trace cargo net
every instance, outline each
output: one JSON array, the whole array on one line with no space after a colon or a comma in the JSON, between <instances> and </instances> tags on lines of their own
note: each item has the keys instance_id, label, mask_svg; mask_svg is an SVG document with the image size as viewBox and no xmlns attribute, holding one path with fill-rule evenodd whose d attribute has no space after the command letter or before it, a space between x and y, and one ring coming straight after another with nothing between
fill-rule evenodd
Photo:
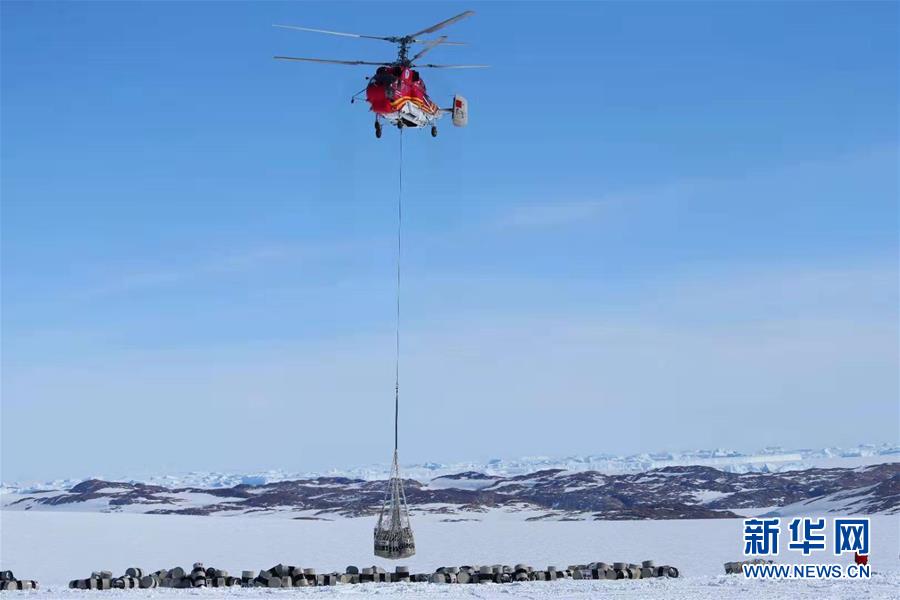
<instances>
[{"instance_id":1,"label":"cargo net","mask_svg":"<svg viewBox=\"0 0 900 600\"><path fill-rule=\"evenodd\" d=\"M410 523L407 503L399 471L398 454L395 449L389 484L389 489L384 501L374 533L374 552L376 556L391 559L397 559L409 557L415 554L415 543Z\"/></svg>"}]
</instances>

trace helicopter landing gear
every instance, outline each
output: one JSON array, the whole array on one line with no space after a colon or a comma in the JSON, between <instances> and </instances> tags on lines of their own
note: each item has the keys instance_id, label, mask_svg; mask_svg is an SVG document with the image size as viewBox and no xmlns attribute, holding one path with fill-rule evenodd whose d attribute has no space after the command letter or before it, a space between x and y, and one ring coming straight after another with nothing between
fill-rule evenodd
<instances>
[{"instance_id":1,"label":"helicopter landing gear","mask_svg":"<svg viewBox=\"0 0 900 600\"><path fill-rule=\"evenodd\" d=\"M374 125L375 129L375 134L376 138L381 138L382 136L382 127L380 123L376 120Z\"/></svg>"},{"instance_id":2,"label":"helicopter landing gear","mask_svg":"<svg viewBox=\"0 0 900 600\"><path fill-rule=\"evenodd\" d=\"M437 127L433 125L431 128L431 136L433 137L437 137L438 133L438 131Z\"/></svg>"}]
</instances>

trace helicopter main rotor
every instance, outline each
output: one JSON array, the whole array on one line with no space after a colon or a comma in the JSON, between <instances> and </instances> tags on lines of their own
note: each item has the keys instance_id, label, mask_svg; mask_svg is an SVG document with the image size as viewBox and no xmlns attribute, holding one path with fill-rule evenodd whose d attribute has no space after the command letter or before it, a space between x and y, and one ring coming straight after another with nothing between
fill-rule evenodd
<instances>
[{"instance_id":1,"label":"helicopter main rotor","mask_svg":"<svg viewBox=\"0 0 900 600\"><path fill-rule=\"evenodd\" d=\"M439 45L464 45L464 42L449 41L445 35L434 39L421 39L420 36L432 33L475 14L474 11L469 10L414 33L402 36L377 36L335 31L290 25L273 25L274 27L346 37L387 41L398 45L398 56L394 64L411 67L416 66L413 62L431 50ZM334 60L281 56L275 56L274 59L353 65L383 65L388 63L382 62ZM429 68L482 68L488 65L429 65L418 65ZM425 44L426 47L410 59L409 54L409 49L412 44Z\"/></svg>"}]
</instances>

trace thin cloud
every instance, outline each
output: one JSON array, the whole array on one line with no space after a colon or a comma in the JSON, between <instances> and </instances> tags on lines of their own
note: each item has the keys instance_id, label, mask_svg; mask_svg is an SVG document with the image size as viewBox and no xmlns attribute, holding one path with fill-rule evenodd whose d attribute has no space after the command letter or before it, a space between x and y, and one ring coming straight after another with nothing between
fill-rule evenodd
<instances>
[{"instance_id":1,"label":"thin cloud","mask_svg":"<svg viewBox=\"0 0 900 600\"><path fill-rule=\"evenodd\" d=\"M764 197L780 197L794 193L793 187L799 184L812 186L834 173L843 173L862 178L874 173L888 173L887 166L896 163L898 148L895 144L873 146L856 152L824 159L800 161L726 177L687 176L667 183L636 188L618 193L599 194L597 198L569 201L552 200L529 202L516 206L501 215L496 221L501 227L520 228L550 228L596 221L610 214L621 207L638 208L651 204L657 207L699 200L708 202L711 194L724 198L738 192L759 194Z\"/></svg>"},{"instance_id":2,"label":"thin cloud","mask_svg":"<svg viewBox=\"0 0 900 600\"><path fill-rule=\"evenodd\" d=\"M172 265L171 268L164 267L124 273L110 278L106 281L83 290L74 295L79 299L84 300L174 286L201 278L213 278L231 274L245 273L279 264L311 264L338 259L358 253L374 244L370 240L361 242L342 242L318 244L270 244L257 246L243 251L214 256L207 259Z\"/></svg>"},{"instance_id":3,"label":"thin cloud","mask_svg":"<svg viewBox=\"0 0 900 600\"><path fill-rule=\"evenodd\" d=\"M500 226L515 228L542 228L557 227L595 221L609 215L623 207L641 205L651 200L656 201L667 200L698 189L702 186L710 184L708 179L687 179L667 184L627 192L602 195L598 198L570 201L560 201L556 200L528 203L516 206L501 216L498 221Z\"/></svg>"},{"instance_id":4,"label":"thin cloud","mask_svg":"<svg viewBox=\"0 0 900 600\"><path fill-rule=\"evenodd\" d=\"M895 293L893 262L855 265L775 268L651 283L642 293L661 302L636 302L634 296L601 306L595 300L566 311L512 305L499 319L495 312L449 315L437 321L412 322L404 338L403 418L405 423L429 422L442 407L451 407L445 416L478 414L467 422L471 454L494 455L499 447L511 455L538 454L552 446L561 454L588 451L638 452L659 447L676 447L691 438L697 446L825 445L858 443L859 439L895 439L897 435L897 302L873 310L871 298ZM62 338L65 351L9 370L4 382L4 418L11 422L30 422L52 413L56 417L42 422L46 435L74 450L61 457L56 452L4 453L5 472L73 474L85 463L104 471L125 471L142 461L141 449L153 444L153 429L112 428L107 435L86 442L81 432L93 415L114 412L124 423L142 419L150 405L159 415L189 409L205 416L207 427L159 449L156 459L179 469L191 469L191 449L201 444L216 461L212 469L245 462L256 464L293 457L293 470L322 468L382 449L383 433L390 430L393 382L393 340L389 331L376 328L324 340L209 342L193 347L142 348L138 343L93 354ZM270 435L273 414L304 414L337 405L347 414L372 414L372 419L347 419L340 433L312 428L299 439ZM459 448L458 431L454 427L405 428L404 441L411 462L453 455ZM230 428L239 414L247 443L236 446L218 432ZM28 444L29 430L4 432L4 449ZM673 415L688 415L673 429ZM834 418L850 410L854 418Z\"/></svg>"},{"instance_id":5,"label":"thin cloud","mask_svg":"<svg viewBox=\"0 0 900 600\"><path fill-rule=\"evenodd\" d=\"M501 225L512 227L531 227L536 228L563 225L584 221L596 218L609 203L603 200L530 204L516 207L501 218Z\"/></svg>"}]
</instances>

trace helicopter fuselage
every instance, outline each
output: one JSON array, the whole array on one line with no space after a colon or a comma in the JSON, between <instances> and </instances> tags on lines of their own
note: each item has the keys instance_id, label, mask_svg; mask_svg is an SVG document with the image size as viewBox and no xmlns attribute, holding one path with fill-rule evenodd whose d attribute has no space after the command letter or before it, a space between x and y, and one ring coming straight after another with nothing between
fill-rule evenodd
<instances>
[{"instance_id":1,"label":"helicopter fuselage","mask_svg":"<svg viewBox=\"0 0 900 600\"><path fill-rule=\"evenodd\" d=\"M416 70L401 64L393 64L379 67L370 79L365 91L370 108L376 114L376 118L382 118L400 127L425 127L432 124L443 115L443 111L428 96L425 84Z\"/></svg>"},{"instance_id":2,"label":"helicopter fuselage","mask_svg":"<svg viewBox=\"0 0 900 600\"><path fill-rule=\"evenodd\" d=\"M467 125L468 111L466 99L459 95L454 95L452 107L443 109L430 99L417 69L423 68L456 69L483 68L488 65L435 64L419 62L423 56L440 45L462 45L461 42L449 41L445 35L430 39L422 38L473 15L474 11L468 10L411 34L399 36L376 36L291 25L275 25L275 27L347 37L381 40L397 45L397 59L392 62L377 62L362 60L343 60L289 56L274 56L278 60L346 65L350 66L369 65L378 67L364 91L371 110L375 115L375 136L381 138L383 119L401 128L407 127L420 128L430 126L432 136L437 137L436 121L446 113L452 114L453 126L462 127ZM425 46L410 57L411 46L419 44ZM353 104L362 91L350 98Z\"/></svg>"}]
</instances>

